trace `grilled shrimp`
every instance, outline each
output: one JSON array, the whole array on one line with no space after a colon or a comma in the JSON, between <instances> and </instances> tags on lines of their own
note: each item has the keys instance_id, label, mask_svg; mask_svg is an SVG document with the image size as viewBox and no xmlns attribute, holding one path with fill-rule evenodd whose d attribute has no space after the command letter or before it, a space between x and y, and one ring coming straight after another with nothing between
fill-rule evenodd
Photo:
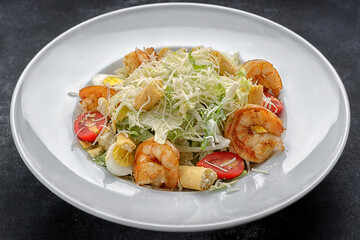
<instances>
[{"instance_id":1,"label":"grilled shrimp","mask_svg":"<svg viewBox=\"0 0 360 240\"><path fill-rule=\"evenodd\" d=\"M251 104L248 104L246 108L239 109L230 115L227 120L225 126L225 137L231 141L229 147L231 151L236 153L247 161L260 163L267 159L276 147L280 150L284 150L283 142L281 138L281 135L284 130L282 120L277 117L274 113L263 107Z\"/></svg>"},{"instance_id":2,"label":"grilled shrimp","mask_svg":"<svg viewBox=\"0 0 360 240\"><path fill-rule=\"evenodd\" d=\"M152 138L145 141L139 145L137 149L135 154L134 169L134 174L135 182L141 185L150 184L154 187L159 187L163 184L165 184L165 187L173 189L177 185L179 177L179 158L180 154L178 149L171 142L167 140L164 145L157 142Z\"/></svg>"},{"instance_id":3,"label":"grilled shrimp","mask_svg":"<svg viewBox=\"0 0 360 240\"><path fill-rule=\"evenodd\" d=\"M264 60L260 59L255 59L257 60L251 60L246 62L241 66L246 70L247 74L247 78L252 78L252 82L255 84L256 83L263 85L265 88L265 90L270 89L276 98L279 94L282 87L282 82L279 74L272 64Z\"/></svg>"}]
</instances>

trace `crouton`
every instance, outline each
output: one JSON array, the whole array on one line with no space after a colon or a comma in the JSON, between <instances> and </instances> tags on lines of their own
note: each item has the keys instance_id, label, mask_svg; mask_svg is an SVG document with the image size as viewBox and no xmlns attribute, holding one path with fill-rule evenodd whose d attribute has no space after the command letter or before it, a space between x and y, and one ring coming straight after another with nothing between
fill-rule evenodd
<instances>
[{"instance_id":1,"label":"crouton","mask_svg":"<svg viewBox=\"0 0 360 240\"><path fill-rule=\"evenodd\" d=\"M101 148L106 151L110 148L110 146L114 143L116 139L115 138L115 134L110 130L106 128L98 139L98 143Z\"/></svg>"},{"instance_id":2,"label":"crouton","mask_svg":"<svg viewBox=\"0 0 360 240\"><path fill-rule=\"evenodd\" d=\"M90 142L79 140L79 142L81 146L83 149L87 149L91 147L92 145L92 143Z\"/></svg>"},{"instance_id":3,"label":"crouton","mask_svg":"<svg viewBox=\"0 0 360 240\"><path fill-rule=\"evenodd\" d=\"M146 51L139 50L141 49L136 49L135 51L125 55L124 64L128 74L130 74L134 72L143 62L146 63L147 63L153 60L157 60L157 55L154 49L155 48L148 48L144 50Z\"/></svg>"},{"instance_id":4,"label":"crouton","mask_svg":"<svg viewBox=\"0 0 360 240\"><path fill-rule=\"evenodd\" d=\"M98 156L104 153L104 150L100 147L96 147L98 148L91 149L87 151L87 152L91 158L97 157Z\"/></svg>"},{"instance_id":5,"label":"crouton","mask_svg":"<svg viewBox=\"0 0 360 240\"><path fill-rule=\"evenodd\" d=\"M98 99L101 98L107 99L108 95L112 96L116 94L116 91L107 87L103 86L87 86L89 87L82 88L79 92L79 97L84 100L79 101L84 112L90 112L97 111L98 105Z\"/></svg>"},{"instance_id":6,"label":"crouton","mask_svg":"<svg viewBox=\"0 0 360 240\"><path fill-rule=\"evenodd\" d=\"M109 106L108 102L104 97L103 99L102 97L98 99L97 109L101 114L105 115L107 114L109 110L108 111Z\"/></svg>"},{"instance_id":7,"label":"crouton","mask_svg":"<svg viewBox=\"0 0 360 240\"><path fill-rule=\"evenodd\" d=\"M158 89L155 82L152 82L145 87L141 90L141 91L136 97L134 101L134 107L137 111L141 108L143 109L141 110L147 110L154 106L163 96L163 92ZM162 86L162 82L161 81L157 81L157 83L161 86Z\"/></svg>"},{"instance_id":8,"label":"crouton","mask_svg":"<svg viewBox=\"0 0 360 240\"><path fill-rule=\"evenodd\" d=\"M216 65L218 65L218 67L219 75L223 76L226 74L235 75L235 74L237 71L236 67L230 62L227 58L217 51L213 51L211 54Z\"/></svg>"},{"instance_id":9,"label":"crouton","mask_svg":"<svg viewBox=\"0 0 360 240\"><path fill-rule=\"evenodd\" d=\"M167 47L164 47L166 48L162 48L158 53L158 56L160 59L164 57L172 51Z\"/></svg>"}]
</instances>

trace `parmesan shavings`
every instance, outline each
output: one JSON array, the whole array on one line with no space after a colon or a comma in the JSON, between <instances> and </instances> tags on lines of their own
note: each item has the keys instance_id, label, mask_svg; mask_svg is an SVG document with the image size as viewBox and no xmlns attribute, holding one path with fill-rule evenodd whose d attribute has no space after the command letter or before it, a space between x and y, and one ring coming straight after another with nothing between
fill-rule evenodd
<instances>
[{"instance_id":1,"label":"parmesan shavings","mask_svg":"<svg viewBox=\"0 0 360 240\"><path fill-rule=\"evenodd\" d=\"M242 174L235 178L230 181L226 181L219 179L215 182L215 184L210 187L209 191L213 191L222 189L227 188L228 190L229 191L236 182L241 178L246 175L247 175L247 171L245 169Z\"/></svg>"},{"instance_id":2,"label":"parmesan shavings","mask_svg":"<svg viewBox=\"0 0 360 240\"><path fill-rule=\"evenodd\" d=\"M155 136L154 140L162 145L170 135L175 135L177 139L191 141L193 145L177 145L180 152L196 152L221 150L229 146L230 141L223 137L224 124L227 116L233 111L246 105L251 82L244 74L227 75L219 75L216 69L216 65L211 57L212 48L198 47L189 52L185 49L179 49L175 51L170 51L157 61L155 57L149 62L143 63L125 79L122 85L115 86L117 93L109 99L109 110L114 121L124 106L128 108L127 116L128 126L149 129ZM157 87L164 95L155 105L145 111L141 108L137 111L134 107L134 101L138 94L151 82L159 83ZM237 56L233 56L230 61L236 68L240 68ZM116 70L117 74L124 73L124 68Z\"/></svg>"},{"instance_id":3,"label":"parmesan shavings","mask_svg":"<svg viewBox=\"0 0 360 240\"><path fill-rule=\"evenodd\" d=\"M81 128L80 128L76 134L75 132L75 135L73 139L72 144L71 150L73 151L75 146L76 140L79 138L77 138L79 133L84 129L87 128L85 126Z\"/></svg>"},{"instance_id":4,"label":"parmesan shavings","mask_svg":"<svg viewBox=\"0 0 360 240\"><path fill-rule=\"evenodd\" d=\"M270 109L272 106L275 110L275 112L278 112L278 109L274 103L272 102L270 97L266 97L265 94L263 95L264 107Z\"/></svg>"},{"instance_id":5,"label":"parmesan shavings","mask_svg":"<svg viewBox=\"0 0 360 240\"><path fill-rule=\"evenodd\" d=\"M228 189L228 190L224 192L227 194L228 194L239 191L241 189L237 188L230 188L232 189Z\"/></svg>"},{"instance_id":6,"label":"parmesan shavings","mask_svg":"<svg viewBox=\"0 0 360 240\"><path fill-rule=\"evenodd\" d=\"M253 170L251 171L260 173L265 174L270 174L270 172L265 170L258 169L254 168L251 169Z\"/></svg>"},{"instance_id":7,"label":"parmesan shavings","mask_svg":"<svg viewBox=\"0 0 360 240\"><path fill-rule=\"evenodd\" d=\"M250 172L251 171L250 162L246 160L245 160L247 171Z\"/></svg>"},{"instance_id":8,"label":"parmesan shavings","mask_svg":"<svg viewBox=\"0 0 360 240\"><path fill-rule=\"evenodd\" d=\"M208 162L210 161L205 160L203 161L210 165L215 167L223 171L228 172L228 170L221 167L215 164Z\"/></svg>"},{"instance_id":9,"label":"parmesan shavings","mask_svg":"<svg viewBox=\"0 0 360 240\"><path fill-rule=\"evenodd\" d=\"M79 97L79 94L76 92L71 91L67 93L69 94L68 95L72 97Z\"/></svg>"},{"instance_id":10,"label":"parmesan shavings","mask_svg":"<svg viewBox=\"0 0 360 240\"><path fill-rule=\"evenodd\" d=\"M236 157L232 158L234 159L231 159L228 161L220 165L220 167L223 167L231 164L236 161Z\"/></svg>"},{"instance_id":11,"label":"parmesan shavings","mask_svg":"<svg viewBox=\"0 0 360 240\"><path fill-rule=\"evenodd\" d=\"M178 181L178 187L179 191L182 191L183 188L182 188L179 178Z\"/></svg>"},{"instance_id":12,"label":"parmesan shavings","mask_svg":"<svg viewBox=\"0 0 360 240\"><path fill-rule=\"evenodd\" d=\"M102 134L107 127L106 128L107 123L107 119L105 119L105 122L103 126L104 126L101 130L100 132L92 144L93 145L95 145L100 137L101 137Z\"/></svg>"}]
</instances>

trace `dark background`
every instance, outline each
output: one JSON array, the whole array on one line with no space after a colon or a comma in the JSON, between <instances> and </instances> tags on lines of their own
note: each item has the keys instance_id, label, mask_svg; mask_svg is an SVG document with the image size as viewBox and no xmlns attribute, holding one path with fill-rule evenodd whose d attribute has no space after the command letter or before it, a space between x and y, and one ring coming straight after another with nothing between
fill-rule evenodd
<instances>
[{"instance_id":1,"label":"dark background","mask_svg":"<svg viewBox=\"0 0 360 240\"><path fill-rule=\"evenodd\" d=\"M351 108L351 127L348 141L343 153L334 169L330 173L314 190L291 206L263 219L244 225L221 230L193 233L170 233L147 231L118 225L87 214L62 200L47 189L34 177L24 164L15 147L10 131L9 116L11 97L20 74L37 52L57 36L75 25L98 15L122 8L155 2L135 0L125 1L104 1L100 0L80 1L50 1L46 0L8 1L0 0L0 239L160 239L277 239L281 237L285 239L360 239L360 156L359 146L360 60L360 1L285 1L245 0L237 2L229 1L200 1L244 10L270 19L290 29L303 37L323 53L335 68L343 81L349 97Z\"/></svg>"}]
</instances>

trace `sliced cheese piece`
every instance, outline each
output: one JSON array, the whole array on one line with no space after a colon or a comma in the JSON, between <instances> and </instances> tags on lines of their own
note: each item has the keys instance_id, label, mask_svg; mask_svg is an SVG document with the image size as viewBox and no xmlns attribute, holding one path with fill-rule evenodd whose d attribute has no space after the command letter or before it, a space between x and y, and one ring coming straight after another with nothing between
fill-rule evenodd
<instances>
[{"instance_id":1,"label":"sliced cheese piece","mask_svg":"<svg viewBox=\"0 0 360 240\"><path fill-rule=\"evenodd\" d=\"M256 105L263 106L263 86L261 85L253 85L255 86L251 86L250 89L248 97L248 104L254 104Z\"/></svg>"},{"instance_id":2,"label":"sliced cheese piece","mask_svg":"<svg viewBox=\"0 0 360 240\"><path fill-rule=\"evenodd\" d=\"M212 169L208 168L193 166L179 166L179 176L180 184L183 188L195 190L205 190L209 189L211 185L213 185L217 178L217 175Z\"/></svg>"},{"instance_id":3,"label":"sliced cheese piece","mask_svg":"<svg viewBox=\"0 0 360 240\"><path fill-rule=\"evenodd\" d=\"M147 110L154 106L163 96L163 92L159 91L157 86L155 82L152 82L145 87L144 87L136 97L134 101L134 107L137 111L141 108L143 110ZM162 85L161 81L156 82L161 86Z\"/></svg>"}]
</instances>

